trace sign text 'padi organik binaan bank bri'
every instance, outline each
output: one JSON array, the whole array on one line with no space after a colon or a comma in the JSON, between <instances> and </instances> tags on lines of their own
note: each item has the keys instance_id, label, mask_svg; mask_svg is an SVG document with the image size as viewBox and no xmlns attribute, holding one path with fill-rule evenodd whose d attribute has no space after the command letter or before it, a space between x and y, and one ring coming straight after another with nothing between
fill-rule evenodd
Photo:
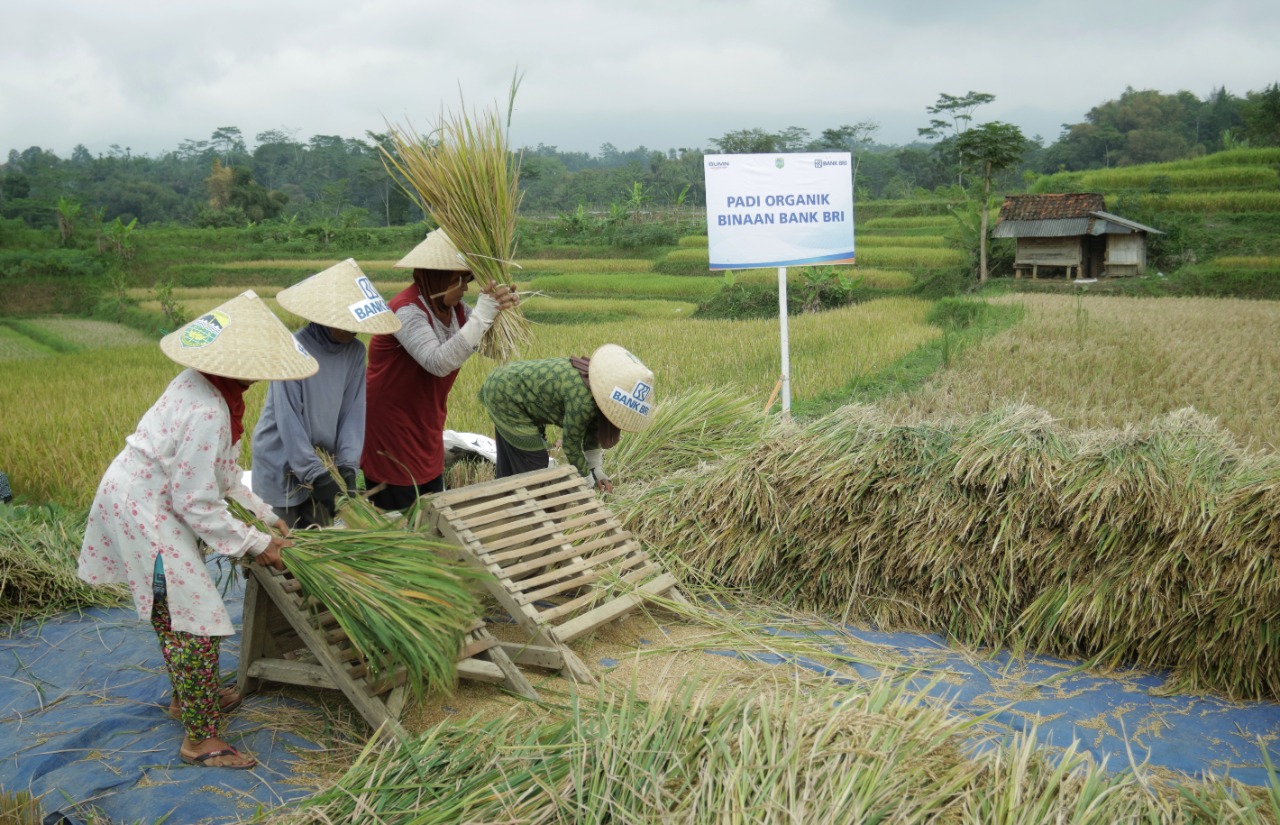
<instances>
[{"instance_id":1,"label":"sign text 'padi organik binaan bank bri'","mask_svg":"<svg viewBox=\"0 0 1280 825\"><path fill-rule=\"evenodd\" d=\"M855 259L851 153L825 153L704 155L710 270L784 267L798 265L853 263Z\"/></svg>"}]
</instances>

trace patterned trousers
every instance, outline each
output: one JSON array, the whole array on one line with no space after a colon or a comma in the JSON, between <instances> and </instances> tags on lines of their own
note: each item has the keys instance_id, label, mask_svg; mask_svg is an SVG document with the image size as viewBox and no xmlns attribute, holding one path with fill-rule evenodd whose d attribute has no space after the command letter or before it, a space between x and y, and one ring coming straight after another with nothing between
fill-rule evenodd
<instances>
[{"instance_id":1,"label":"patterned trousers","mask_svg":"<svg viewBox=\"0 0 1280 825\"><path fill-rule=\"evenodd\" d=\"M206 637L173 630L166 597L156 597L150 619L159 639L162 653L166 663L174 695L178 699L179 717L191 742L197 742L218 735L220 716L219 651L221 636Z\"/></svg>"}]
</instances>

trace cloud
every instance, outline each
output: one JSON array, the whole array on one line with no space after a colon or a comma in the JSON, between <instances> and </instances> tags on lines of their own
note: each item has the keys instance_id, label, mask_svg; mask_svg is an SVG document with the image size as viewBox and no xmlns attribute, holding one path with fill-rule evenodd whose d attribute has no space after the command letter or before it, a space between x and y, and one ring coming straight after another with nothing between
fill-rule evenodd
<instances>
[{"instance_id":1,"label":"cloud","mask_svg":"<svg viewBox=\"0 0 1280 825\"><path fill-rule=\"evenodd\" d=\"M247 137L282 126L304 139L321 133L358 139L390 122L426 125L443 107L503 105L514 72L524 72L512 128L516 141L594 153L604 141L623 148L707 147L709 139L737 129L824 128L871 119L882 123L881 139L895 144L912 141L940 93L992 92L997 100L977 112L979 120L1002 119L1052 141L1063 123L1082 121L1088 109L1119 96L1127 86L1206 96L1220 86L1239 96L1280 80L1280 4L1251 0L1216 3L1082 0L1069 9L1044 0L976 6L933 0L874 5L824 0L797 0L785 5L759 0L659 0L621 4L580 0L444 2L283 2L139 0L126 6L51 0L6 9L7 47L0 55L0 150L38 145L65 154L79 142L99 153L114 143L152 154L174 149L183 139L205 139L219 126L238 126Z\"/></svg>"}]
</instances>

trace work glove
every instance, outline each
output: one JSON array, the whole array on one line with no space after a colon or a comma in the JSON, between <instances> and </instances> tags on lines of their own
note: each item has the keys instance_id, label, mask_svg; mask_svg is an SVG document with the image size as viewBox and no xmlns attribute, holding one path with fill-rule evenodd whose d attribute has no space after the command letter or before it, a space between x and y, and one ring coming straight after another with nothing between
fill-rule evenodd
<instances>
[{"instance_id":1,"label":"work glove","mask_svg":"<svg viewBox=\"0 0 1280 825\"><path fill-rule=\"evenodd\" d=\"M603 449L585 450L584 452L593 486L600 486L602 482L609 482L610 480L602 468Z\"/></svg>"},{"instance_id":2,"label":"work glove","mask_svg":"<svg viewBox=\"0 0 1280 825\"><path fill-rule=\"evenodd\" d=\"M347 467L339 467L339 474L342 479L345 490L345 494L349 497L355 497L357 494L357 472L355 468Z\"/></svg>"},{"instance_id":3,"label":"work glove","mask_svg":"<svg viewBox=\"0 0 1280 825\"><path fill-rule=\"evenodd\" d=\"M341 492L338 482L327 472L323 472L314 481L312 487L312 499L326 509L328 513L333 514L336 498Z\"/></svg>"},{"instance_id":4,"label":"work glove","mask_svg":"<svg viewBox=\"0 0 1280 825\"><path fill-rule=\"evenodd\" d=\"M486 293L481 293L478 298L474 309L470 314L467 321L458 332L473 350L477 349L484 334L492 324L499 310L499 305L496 299Z\"/></svg>"}]
</instances>

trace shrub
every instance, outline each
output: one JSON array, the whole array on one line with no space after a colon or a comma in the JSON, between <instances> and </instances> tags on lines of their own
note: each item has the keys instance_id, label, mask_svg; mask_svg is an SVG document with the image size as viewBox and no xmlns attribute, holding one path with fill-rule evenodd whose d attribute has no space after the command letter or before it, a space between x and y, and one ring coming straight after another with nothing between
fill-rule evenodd
<instances>
[{"instance_id":1,"label":"shrub","mask_svg":"<svg viewBox=\"0 0 1280 825\"><path fill-rule=\"evenodd\" d=\"M652 247L675 246L679 240L676 232L673 228L660 224L641 224L637 225L625 225L612 229L609 235L611 242L616 246L622 249L632 250Z\"/></svg>"},{"instance_id":2,"label":"shrub","mask_svg":"<svg viewBox=\"0 0 1280 825\"><path fill-rule=\"evenodd\" d=\"M28 280L61 280L80 277L94 278L106 273L106 264L103 259L82 250L68 249L20 250L0 251L0 278L8 278Z\"/></svg>"}]
</instances>

